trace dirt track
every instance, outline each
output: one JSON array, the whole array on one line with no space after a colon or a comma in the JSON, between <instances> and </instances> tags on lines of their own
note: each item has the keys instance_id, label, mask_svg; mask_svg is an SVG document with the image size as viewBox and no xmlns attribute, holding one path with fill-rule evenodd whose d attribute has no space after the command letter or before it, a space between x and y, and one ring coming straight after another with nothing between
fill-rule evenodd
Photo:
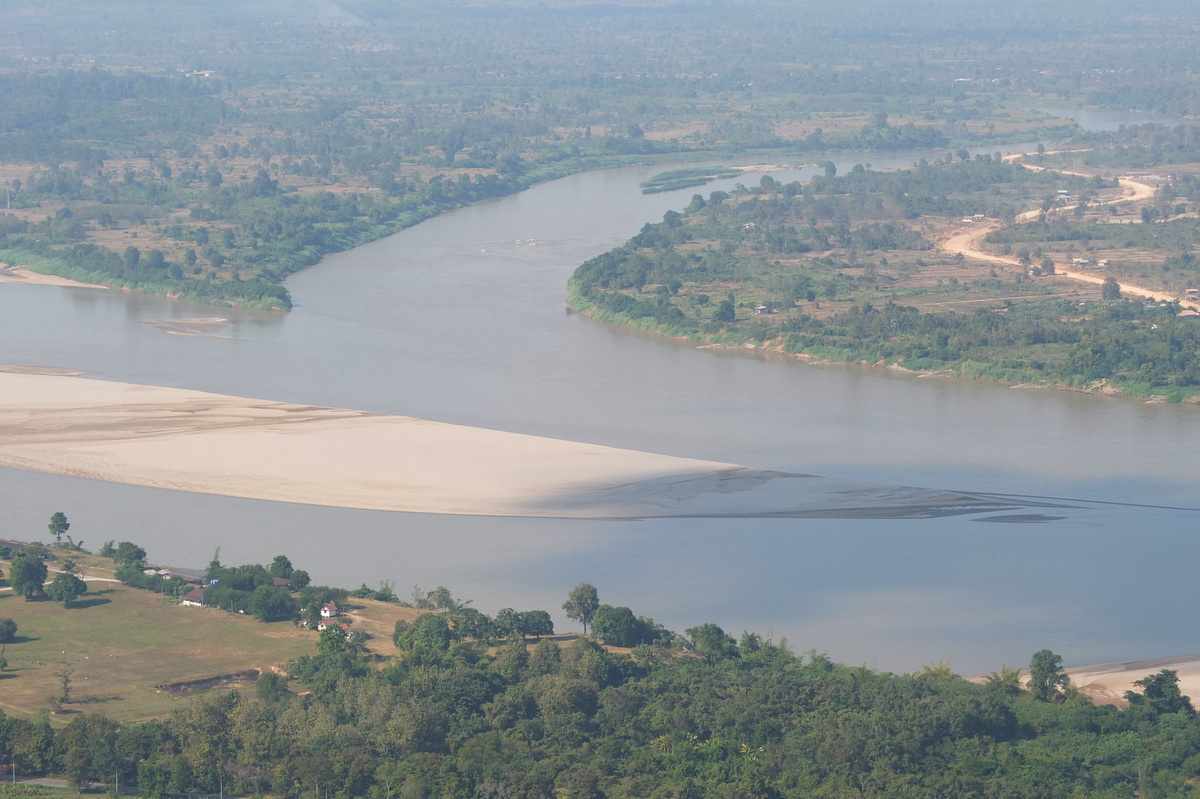
<instances>
[{"instance_id":1,"label":"dirt track","mask_svg":"<svg viewBox=\"0 0 1200 799\"><path fill-rule=\"evenodd\" d=\"M956 234L940 243L941 249L972 259L1021 267L1020 261L1016 258L991 254L980 249L980 243L990 233L1003 228L999 222L993 222L975 227L962 233ZM1111 205L1145 200L1153 196L1156 188L1147 184L1123 178L1118 185L1129 192L1120 197L1096 203L1098 205ZM1200 305L1168 293L1126 283L1118 283L1123 294L1151 298L1158 301L1176 301L1183 307L1200 311ZM1106 276L1060 269L1056 269L1056 275L1082 282L1098 285L1104 284ZM1017 218L1017 223L1030 222L1038 218L1042 211L1036 209L1022 213ZM1041 170L1041 167L1026 165L1030 169ZM1071 210L1076 206L1068 206L1062 210ZM1082 173L1063 172L1066 174L1082 175Z\"/></svg>"}]
</instances>

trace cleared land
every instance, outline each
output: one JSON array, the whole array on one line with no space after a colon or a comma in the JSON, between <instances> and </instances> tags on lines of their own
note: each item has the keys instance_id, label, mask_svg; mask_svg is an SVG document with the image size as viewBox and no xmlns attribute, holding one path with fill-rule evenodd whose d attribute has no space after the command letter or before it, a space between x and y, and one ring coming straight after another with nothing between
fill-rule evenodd
<instances>
[{"instance_id":1,"label":"cleared land","mask_svg":"<svg viewBox=\"0 0 1200 799\"><path fill-rule=\"evenodd\" d=\"M142 719L165 715L193 692L175 693L158 689L158 685L280 666L304 654L314 654L316 635L288 623L262 624L253 619L206 608L182 607L153 593L113 583L89 580L89 592L70 609L47 599L28 602L8 591L0 594L0 616L14 618L19 628L16 642L5 645L9 671L0 676L0 706L5 712L30 717L61 691L57 675L65 662L72 670L72 702L53 718L65 724L79 712L100 712L117 719Z\"/></svg>"},{"instance_id":2,"label":"cleared land","mask_svg":"<svg viewBox=\"0 0 1200 799\"><path fill-rule=\"evenodd\" d=\"M200 691L251 688L257 672L281 669L300 656L316 654L317 633L286 622L264 624L252 618L209 608L186 607L155 593L126 586L112 579L111 573L96 565L103 559L82 555L77 558L85 566L89 592L68 609L46 598L28 602L8 589L0 589L0 615L18 622L18 639L4 647L10 670L0 675L0 711L30 717L61 691L59 675L66 663L72 671L71 701L52 719L65 725L78 713L101 712L115 719L143 719L163 716ZM351 599L341 604L352 627L369 633L368 651L385 657L397 653L391 639L396 620L414 620L420 611L374 600ZM222 675L241 675L218 681ZM57 565L50 563L51 579ZM171 683L174 691L160 687ZM2 562L6 574L10 564Z\"/></svg>"}]
</instances>

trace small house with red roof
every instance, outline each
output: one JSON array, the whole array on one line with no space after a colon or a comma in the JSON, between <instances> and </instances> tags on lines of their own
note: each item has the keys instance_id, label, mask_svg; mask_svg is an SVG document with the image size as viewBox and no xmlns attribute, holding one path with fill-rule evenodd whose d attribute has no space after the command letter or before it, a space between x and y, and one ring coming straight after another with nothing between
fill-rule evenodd
<instances>
[{"instance_id":1,"label":"small house with red roof","mask_svg":"<svg viewBox=\"0 0 1200 799\"><path fill-rule=\"evenodd\" d=\"M336 626L340 627L343 632L348 635L351 630L351 626L348 622L332 620L333 619L324 619L317 623L316 628L319 631L323 631L331 627Z\"/></svg>"}]
</instances>

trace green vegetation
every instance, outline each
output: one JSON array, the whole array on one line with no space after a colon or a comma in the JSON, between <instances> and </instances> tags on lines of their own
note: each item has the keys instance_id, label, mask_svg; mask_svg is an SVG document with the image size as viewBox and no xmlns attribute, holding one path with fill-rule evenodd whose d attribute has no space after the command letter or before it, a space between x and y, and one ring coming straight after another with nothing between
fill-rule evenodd
<instances>
[{"instance_id":1,"label":"green vegetation","mask_svg":"<svg viewBox=\"0 0 1200 799\"><path fill-rule=\"evenodd\" d=\"M16 594L21 596L28 601L41 594L48 575L48 567L33 555L24 554L13 559L9 564L8 583Z\"/></svg>"},{"instance_id":2,"label":"green vegetation","mask_svg":"<svg viewBox=\"0 0 1200 799\"><path fill-rule=\"evenodd\" d=\"M290 671L307 693L298 697L284 679L266 674L253 695L215 691L196 697L161 721L118 724L98 713L78 714L58 730L45 717L28 721L0 716L0 747L15 758L21 774L61 774L75 786L95 782L138 786L144 794L193 791L301 797L318 789L336 797L405 795L457 797L654 796L782 797L888 795L1068 796L1181 795L1200 749L1196 716L1170 670L1139 681L1126 711L1093 705L1065 682L1059 657L1047 649L1033 656L1033 691L1021 690L1017 671L1008 667L975 685L939 665L905 676L840 665L813 651L798 657L786 646L747 632L738 641L711 622L619 655L584 637L562 648L546 640L531 647L517 637L491 653L432 612L401 629L406 649L381 667L372 665L339 634L322 634L318 654L300 657Z\"/></svg>"},{"instance_id":3,"label":"green vegetation","mask_svg":"<svg viewBox=\"0 0 1200 799\"><path fill-rule=\"evenodd\" d=\"M643 194L650 194L703 185L717 179L733 177L738 174L738 170L731 170L725 167L696 167L671 170L657 174L641 184Z\"/></svg>"},{"instance_id":4,"label":"green vegetation","mask_svg":"<svg viewBox=\"0 0 1200 799\"><path fill-rule=\"evenodd\" d=\"M162 599L158 593L134 590L115 583L94 580L102 572L95 568L89 576L90 590L67 610L52 600L25 602L11 594L0 594L0 616L12 617L20 628L4 646L8 667L0 676L6 710L20 709L22 716L34 717L49 697L61 696L61 680L55 675L66 661L74 670L71 700L50 720L58 727L86 712L97 711L119 720L154 718L169 713L189 694L160 690L156 686L242 672L286 663L312 650L315 635L286 622L264 625L250 618L177 605L173 598Z\"/></svg>"},{"instance_id":5,"label":"green vegetation","mask_svg":"<svg viewBox=\"0 0 1200 799\"><path fill-rule=\"evenodd\" d=\"M52 788L36 785L30 785L22 783L15 783L0 781L0 797L52 797L56 799L84 799L89 795L83 792L71 789Z\"/></svg>"},{"instance_id":6,"label":"green vegetation","mask_svg":"<svg viewBox=\"0 0 1200 799\"><path fill-rule=\"evenodd\" d=\"M17 622L10 618L0 618L0 644L6 644L12 642L16 635L18 628Z\"/></svg>"},{"instance_id":7,"label":"green vegetation","mask_svg":"<svg viewBox=\"0 0 1200 799\"><path fill-rule=\"evenodd\" d=\"M760 153L788 157L839 151L895 151L1011 142L1077 133L1076 127L1026 109L1039 103L1185 111L1193 102L1186 68L1194 49L1178 35L1195 22L1195 9L1174 7L1140 14L1133 46L1122 16L1076 0L1048 8L1026 1L998 9L877 8L861 1L833 16L778 2L630 6L552 2L535 8L505 3L394 6L369 0L353 0L307 16L270 0L162 5L133 0L106 3L102 14L83 0L17 1L0 36L0 158L4 187L0 258L68 278L228 306L287 310L291 300L281 281L326 256L393 233L450 208L522 190L534 183L596 166ZM696 184L707 176L685 170L646 187L649 192ZM110 30L129 31L139 44L132 48Z\"/></svg>"},{"instance_id":8,"label":"green vegetation","mask_svg":"<svg viewBox=\"0 0 1200 799\"><path fill-rule=\"evenodd\" d=\"M711 621L676 634L625 607L602 604L596 587L583 583L571 591L564 606L572 617L593 624L593 636L527 641L553 632L547 612L502 610L490 618L441 587L413 596L432 610L394 618L392 654L384 654L363 634L329 626L318 637L289 623L261 625L243 617L189 609L119 586L97 591L85 609L68 612L9 596L0 603L18 603L26 636L9 645L19 664L3 674L6 705L37 705L39 694L53 712L21 718L0 714L0 761L25 776L55 775L74 785L136 786L143 795L191 792L302 797L316 791L340 799L392 796L634 797L639 796L795 797L922 796L1171 796L1185 793L1200 754L1200 723L1174 672L1166 669L1133 683L1126 710L1094 705L1069 683L1058 655L1047 649L1033 655L1026 691L1019 670L1006 666L977 683L960 678L942 663L905 676L837 664L815 651L796 656L787 645L747 631L739 640ZM212 688L183 701L162 685L207 684L254 666L264 670L251 692ZM215 556L209 571L236 582L257 569L222 567ZM139 562L141 547L109 542L104 549ZM297 574L285 556L278 556L266 572ZM380 605L360 606L356 616L381 621ZM285 675L265 667L289 660ZM80 712L91 703L103 703L103 712ZM9 795L42 795L17 786Z\"/></svg>"},{"instance_id":9,"label":"green vegetation","mask_svg":"<svg viewBox=\"0 0 1200 799\"><path fill-rule=\"evenodd\" d=\"M1069 212L1056 207L1049 196L1043 204L1046 212L1040 220L989 233L985 240L993 251L1039 252L1052 256L1060 263L1086 260L1091 268L1101 266L1107 276L1142 287L1164 291L1183 298L1188 290L1200 287L1200 266L1193 252L1200 244L1200 220L1195 216L1196 201L1200 199L1200 179L1187 170L1197 170L1197 164L1173 166L1174 172L1158 189L1150 200L1139 208L1116 205L1080 207L1089 199L1081 194L1081 203Z\"/></svg>"},{"instance_id":10,"label":"green vegetation","mask_svg":"<svg viewBox=\"0 0 1200 799\"><path fill-rule=\"evenodd\" d=\"M1052 272L1053 261L1041 246L1017 251L1024 268L994 269L927 254L934 245L921 233L975 214L1008 219L1061 190L1090 197L1114 188L1112 181L1028 169L986 156L921 165L906 171L879 174L858 166L848 174L783 185L765 175L758 187L733 194L714 192L707 201L696 194L685 215L669 211L661 223L646 225L629 243L580 265L570 281L572 305L603 321L730 346L749 346L834 361L897 365L910 369L1022 383L1088 388L1108 384L1134 396L1158 395L1175 401L1200 393L1200 335L1191 321L1177 318L1179 306L1122 299L1115 282L1097 295L1080 295L1052 277L1029 280L1029 273ZM1168 225L1138 226L1050 221L1007 227L986 240L1002 246L1080 235L1103 228L1103 235L1186 242L1196 220L1188 218ZM1190 254L1166 260L1159 273L1197 269Z\"/></svg>"},{"instance_id":11,"label":"green vegetation","mask_svg":"<svg viewBox=\"0 0 1200 799\"><path fill-rule=\"evenodd\" d=\"M57 602L62 602L65 608L70 608L73 601L87 593L88 589L86 583L73 574L63 572L58 574L45 590L46 595L51 599Z\"/></svg>"}]
</instances>

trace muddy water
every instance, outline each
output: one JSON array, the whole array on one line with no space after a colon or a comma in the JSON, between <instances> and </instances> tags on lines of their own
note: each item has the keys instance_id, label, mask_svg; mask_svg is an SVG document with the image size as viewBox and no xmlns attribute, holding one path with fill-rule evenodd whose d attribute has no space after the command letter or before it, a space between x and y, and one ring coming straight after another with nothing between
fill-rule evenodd
<instances>
[{"instance_id":1,"label":"muddy water","mask_svg":"<svg viewBox=\"0 0 1200 799\"><path fill-rule=\"evenodd\" d=\"M1199 514L1169 508L1200 506L1197 409L911 376L857 367L814 366L696 350L690 345L617 331L564 312L563 286L577 263L624 241L646 221L686 204L693 190L643 197L636 184L661 168L631 168L578 175L442 216L387 239L335 257L289 280L297 308L287 316L228 314L228 326L213 325L211 309L97 290L0 286L5 333L0 362L70 366L121 380L393 413L784 470L911 485L1068 499L1058 509L929 520L678 520L595 522L422 516L308 507L212 497L5 471L0 490L7 511L3 535L37 539L53 510L64 510L89 548L111 538L138 541L163 563L203 566L218 545L225 562L264 561L283 551L322 582L445 586L484 609L545 607L556 613L570 587L585 580L598 585L603 602L625 604L678 630L706 621L788 637L794 647L896 670L948 658L962 671L991 670L1049 645L1073 663L1173 654L1195 649L1197 590L1193 575ZM845 157L838 165L905 166L923 154ZM775 175L785 181L812 173L802 169ZM733 187L733 179L700 190Z\"/></svg>"}]
</instances>

